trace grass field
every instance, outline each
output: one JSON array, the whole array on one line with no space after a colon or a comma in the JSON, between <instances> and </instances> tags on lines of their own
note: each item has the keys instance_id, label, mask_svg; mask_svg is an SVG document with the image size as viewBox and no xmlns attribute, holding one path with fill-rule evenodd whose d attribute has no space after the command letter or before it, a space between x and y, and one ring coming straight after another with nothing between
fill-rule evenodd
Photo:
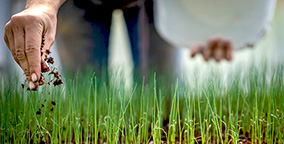
<instances>
[{"instance_id":1,"label":"grass field","mask_svg":"<svg viewBox=\"0 0 284 144\"><path fill-rule=\"evenodd\" d=\"M220 81L220 77L212 74L211 78L206 80L205 84L199 84L198 78L194 84L190 84L177 80L172 83L161 78L153 73L147 82L138 82L130 88L125 88L123 83L117 85L113 79L107 81L91 72L79 73L73 78L65 77L64 86L53 87L44 85L40 91L34 92L22 88L18 79L5 76L1 76L0 87L0 143L92 143L217 143L284 143L284 137L284 102L283 98L284 94L283 75L284 70L282 65L270 66L264 65L260 67L251 66L248 73L235 72L228 78L226 86Z\"/></svg>"}]
</instances>

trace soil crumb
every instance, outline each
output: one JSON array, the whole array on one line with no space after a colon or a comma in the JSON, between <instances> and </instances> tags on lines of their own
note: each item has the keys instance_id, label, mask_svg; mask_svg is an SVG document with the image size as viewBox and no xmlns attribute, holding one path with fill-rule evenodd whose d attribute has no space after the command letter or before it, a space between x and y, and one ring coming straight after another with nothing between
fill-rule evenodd
<instances>
[{"instance_id":1,"label":"soil crumb","mask_svg":"<svg viewBox=\"0 0 284 144\"><path fill-rule=\"evenodd\" d=\"M47 60L47 63L52 64L54 64L54 58L53 57L49 57Z\"/></svg>"},{"instance_id":2,"label":"soil crumb","mask_svg":"<svg viewBox=\"0 0 284 144\"><path fill-rule=\"evenodd\" d=\"M36 110L36 115L41 115L41 110L40 108L37 112Z\"/></svg>"},{"instance_id":3,"label":"soil crumb","mask_svg":"<svg viewBox=\"0 0 284 144\"><path fill-rule=\"evenodd\" d=\"M56 101L51 101L52 106L53 105L56 105Z\"/></svg>"},{"instance_id":4,"label":"soil crumb","mask_svg":"<svg viewBox=\"0 0 284 144\"><path fill-rule=\"evenodd\" d=\"M54 68L49 74L49 75L53 75L54 77L52 80L48 82L48 85L50 85L50 84L53 80L53 85L56 86L63 84L63 82L60 77L61 75L60 76L58 71L56 71L56 68Z\"/></svg>"},{"instance_id":5,"label":"soil crumb","mask_svg":"<svg viewBox=\"0 0 284 144\"><path fill-rule=\"evenodd\" d=\"M43 35L42 40L42 42L40 50L41 50L41 56L45 57L44 58L45 63L51 65L55 64L54 63L54 58L49 55L51 54L50 50L44 50L43 48L45 44L45 38ZM52 72L47 75L52 75L54 76L52 80L47 83L49 86L52 82L54 86L57 86L63 84L63 82L60 77L62 76L60 75L59 75L58 71L54 71L58 69L57 68L54 68ZM50 68L45 66L42 66L41 71L41 75L38 81L40 86L45 84L45 79L43 75L43 73L49 72L50 70ZM23 84L21 84L22 88L23 88L26 86ZM35 91L38 89L32 89ZM30 90L28 87L27 90Z\"/></svg>"},{"instance_id":6,"label":"soil crumb","mask_svg":"<svg viewBox=\"0 0 284 144\"><path fill-rule=\"evenodd\" d=\"M52 108L49 110L54 111L54 107L50 107Z\"/></svg>"},{"instance_id":7,"label":"soil crumb","mask_svg":"<svg viewBox=\"0 0 284 144\"><path fill-rule=\"evenodd\" d=\"M39 85L43 85L45 81L43 75L41 74L39 81Z\"/></svg>"},{"instance_id":8,"label":"soil crumb","mask_svg":"<svg viewBox=\"0 0 284 144\"><path fill-rule=\"evenodd\" d=\"M53 83L54 86L57 86L63 84L63 81L60 79L56 79Z\"/></svg>"}]
</instances>

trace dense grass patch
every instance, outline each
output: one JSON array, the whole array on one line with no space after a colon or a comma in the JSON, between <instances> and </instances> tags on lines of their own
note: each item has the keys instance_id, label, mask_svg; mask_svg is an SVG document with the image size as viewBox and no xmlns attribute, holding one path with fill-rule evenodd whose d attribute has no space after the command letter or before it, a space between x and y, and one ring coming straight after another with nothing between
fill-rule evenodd
<instances>
[{"instance_id":1,"label":"dense grass patch","mask_svg":"<svg viewBox=\"0 0 284 144\"><path fill-rule=\"evenodd\" d=\"M199 80L192 84L187 83L177 80L171 84L167 81L160 78L154 74L145 82L138 82L131 88L125 88L123 83L118 85L112 77L108 82L92 73L78 74L73 78L65 78L65 85L57 87L45 86L38 92L24 90L17 79L2 76L0 84L0 143L36 143L45 142L58 143L62 142L85 143L170 143L180 142L187 143L193 142L198 143L272 143L284 143L284 122L283 117L284 105L283 66L277 66L272 68L265 66L260 68L252 67L247 74L235 73L228 78L226 84L222 83L219 77L214 75L203 84L199 84Z\"/></svg>"}]
</instances>

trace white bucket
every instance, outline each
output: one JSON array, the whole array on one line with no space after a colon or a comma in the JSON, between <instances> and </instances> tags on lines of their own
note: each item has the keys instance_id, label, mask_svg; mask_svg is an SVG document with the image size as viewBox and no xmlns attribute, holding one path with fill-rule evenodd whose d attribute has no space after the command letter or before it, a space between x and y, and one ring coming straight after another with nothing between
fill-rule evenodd
<instances>
[{"instance_id":1,"label":"white bucket","mask_svg":"<svg viewBox=\"0 0 284 144\"><path fill-rule=\"evenodd\" d=\"M158 32L163 38L175 46L192 48L195 44L205 44L209 38L220 37L231 40L235 49L242 48L251 45L253 45L269 30L274 13L276 2L276 0L154 0L155 21L155 25Z\"/></svg>"}]
</instances>

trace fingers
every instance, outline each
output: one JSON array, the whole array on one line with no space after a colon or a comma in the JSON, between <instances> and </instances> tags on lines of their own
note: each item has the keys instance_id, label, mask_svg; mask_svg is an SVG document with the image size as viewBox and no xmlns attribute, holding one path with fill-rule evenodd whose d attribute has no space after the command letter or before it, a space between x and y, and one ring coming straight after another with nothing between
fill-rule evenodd
<instances>
[{"instance_id":1,"label":"fingers","mask_svg":"<svg viewBox=\"0 0 284 144\"><path fill-rule=\"evenodd\" d=\"M217 45L216 44L216 49L215 49L213 54L214 58L218 63L219 61L220 63L221 59L223 59L224 55L224 50L223 52L224 44L224 43L222 39L217 39L216 43Z\"/></svg>"},{"instance_id":2,"label":"fingers","mask_svg":"<svg viewBox=\"0 0 284 144\"><path fill-rule=\"evenodd\" d=\"M231 61L233 58L233 47L231 42L229 41L225 41L224 43L225 57L228 61Z\"/></svg>"},{"instance_id":3,"label":"fingers","mask_svg":"<svg viewBox=\"0 0 284 144\"><path fill-rule=\"evenodd\" d=\"M19 63L25 74L29 85L29 88L32 90L37 88L37 86L32 82L30 70L29 65L27 58L27 56L25 50L25 39L24 28L18 25L13 25L14 41L15 49L15 53L17 60L18 58Z\"/></svg>"},{"instance_id":4,"label":"fingers","mask_svg":"<svg viewBox=\"0 0 284 144\"><path fill-rule=\"evenodd\" d=\"M11 27L11 23L9 22L8 22L5 27L5 34L4 39L7 46L10 50L12 54L14 59L17 63L20 67L20 65L18 58L17 60L16 54L14 42L14 35Z\"/></svg>"},{"instance_id":5,"label":"fingers","mask_svg":"<svg viewBox=\"0 0 284 144\"><path fill-rule=\"evenodd\" d=\"M220 38L213 38L215 39L211 39L207 42L207 46L205 48L201 45L197 45L192 49L191 53L191 57L193 57L199 53L201 53L202 54L205 61L207 61L213 58L218 62L219 62L223 59L230 61L233 59L233 47L231 41Z\"/></svg>"},{"instance_id":6,"label":"fingers","mask_svg":"<svg viewBox=\"0 0 284 144\"><path fill-rule=\"evenodd\" d=\"M41 76L41 55L40 50L42 38L42 30L44 29L39 26L32 26L30 25L25 28L25 51L27 59L27 61L29 65L29 70L31 75L31 79L35 86L35 89L37 89L39 82L38 84L39 79Z\"/></svg>"},{"instance_id":7,"label":"fingers","mask_svg":"<svg viewBox=\"0 0 284 144\"><path fill-rule=\"evenodd\" d=\"M195 57L196 54L201 53L202 53L203 49L203 46L202 45L198 45L194 47L191 52L191 57Z\"/></svg>"},{"instance_id":8,"label":"fingers","mask_svg":"<svg viewBox=\"0 0 284 144\"><path fill-rule=\"evenodd\" d=\"M207 61L212 57L212 53L214 50L216 46L217 42L217 40L216 39L212 39L207 42L207 46L203 52L203 57L205 61Z\"/></svg>"}]
</instances>

